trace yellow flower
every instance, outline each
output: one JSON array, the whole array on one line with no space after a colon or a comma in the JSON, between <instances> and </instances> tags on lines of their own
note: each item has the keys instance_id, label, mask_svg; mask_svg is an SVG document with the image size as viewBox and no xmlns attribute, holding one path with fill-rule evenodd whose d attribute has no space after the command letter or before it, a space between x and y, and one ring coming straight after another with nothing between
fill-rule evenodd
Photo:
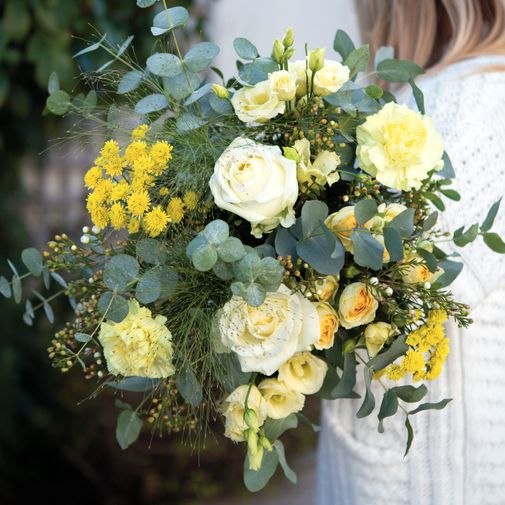
<instances>
[{"instance_id":1,"label":"yellow flower","mask_svg":"<svg viewBox=\"0 0 505 505\"><path fill-rule=\"evenodd\" d=\"M108 210L104 207L96 207L90 211L90 216L93 223L95 225L102 229L106 227L108 223L109 218L108 214Z\"/></svg>"},{"instance_id":2,"label":"yellow flower","mask_svg":"<svg viewBox=\"0 0 505 505\"><path fill-rule=\"evenodd\" d=\"M167 196L169 193L169 189L166 187L161 187L158 192L160 196Z\"/></svg>"},{"instance_id":3,"label":"yellow flower","mask_svg":"<svg viewBox=\"0 0 505 505\"><path fill-rule=\"evenodd\" d=\"M357 128L357 156L361 168L386 186L407 191L413 188L419 189L423 180L427 178L429 171L442 169L443 164L442 157L444 149L440 134L436 130L431 119L416 112L403 105L390 102L383 107L379 112L368 117L364 123Z\"/></svg>"},{"instance_id":4,"label":"yellow flower","mask_svg":"<svg viewBox=\"0 0 505 505\"><path fill-rule=\"evenodd\" d=\"M144 216L143 225L143 229L147 232L150 237L156 237L162 233L166 228L169 221L168 215L163 210L161 207L156 207Z\"/></svg>"},{"instance_id":5,"label":"yellow flower","mask_svg":"<svg viewBox=\"0 0 505 505\"><path fill-rule=\"evenodd\" d=\"M196 209L199 202L199 197L197 193L193 191L189 191L184 194L183 199L184 204L187 210L192 211Z\"/></svg>"},{"instance_id":6,"label":"yellow flower","mask_svg":"<svg viewBox=\"0 0 505 505\"><path fill-rule=\"evenodd\" d=\"M280 100L289 101L295 98L296 94L296 76L292 73L286 70L280 70L269 74L269 83L271 88L277 95Z\"/></svg>"},{"instance_id":7,"label":"yellow flower","mask_svg":"<svg viewBox=\"0 0 505 505\"><path fill-rule=\"evenodd\" d=\"M231 101L238 119L246 123L262 123L267 121L284 112L286 106L285 102L280 100L276 92L272 89L268 80L257 83L254 87L243 87L236 91L231 99Z\"/></svg>"},{"instance_id":8,"label":"yellow flower","mask_svg":"<svg viewBox=\"0 0 505 505\"><path fill-rule=\"evenodd\" d=\"M181 222L184 216L184 202L178 197L176 197L171 199L168 203L167 208L167 213L169 218L172 223L177 224Z\"/></svg>"},{"instance_id":9,"label":"yellow flower","mask_svg":"<svg viewBox=\"0 0 505 505\"><path fill-rule=\"evenodd\" d=\"M119 230L125 228L128 222L128 217L127 217L125 209L123 205L119 203L115 203L111 206L109 215L110 217L110 222L113 229Z\"/></svg>"},{"instance_id":10,"label":"yellow flower","mask_svg":"<svg viewBox=\"0 0 505 505\"><path fill-rule=\"evenodd\" d=\"M165 141L158 141L152 145L150 151L150 155L153 160L154 164L154 171L155 175L160 175L167 165L169 160L172 158L172 152L173 146Z\"/></svg>"},{"instance_id":11,"label":"yellow flower","mask_svg":"<svg viewBox=\"0 0 505 505\"><path fill-rule=\"evenodd\" d=\"M354 206L347 206L342 208L338 211L329 215L325 221L326 226L339 238L346 250L351 251L352 253L353 248L351 240L351 236L352 230L359 226L358 225L354 211Z\"/></svg>"},{"instance_id":12,"label":"yellow flower","mask_svg":"<svg viewBox=\"0 0 505 505\"><path fill-rule=\"evenodd\" d=\"M328 366L326 362L307 351L297 353L279 368L278 380L286 384L290 390L297 391L303 394L309 395L318 392L321 388L328 369Z\"/></svg>"},{"instance_id":13,"label":"yellow flower","mask_svg":"<svg viewBox=\"0 0 505 505\"><path fill-rule=\"evenodd\" d=\"M348 67L336 61L330 60L324 60L324 65L320 70L315 73L313 82L314 84L314 94L321 96L326 96L336 92L349 80L350 70Z\"/></svg>"},{"instance_id":14,"label":"yellow flower","mask_svg":"<svg viewBox=\"0 0 505 505\"><path fill-rule=\"evenodd\" d=\"M339 276L328 275L328 276L323 277L316 279L315 283L316 295L317 299L321 301L326 301L331 300L334 295L338 289L339 285Z\"/></svg>"},{"instance_id":15,"label":"yellow flower","mask_svg":"<svg viewBox=\"0 0 505 505\"><path fill-rule=\"evenodd\" d=\"M118 324L107 320L101 324L98 338L103 348L109 372L114 375L147 377L152 378L165 378L174 374L175 370L172 361L173 356L172 339L172 334L165 325L166 318L160 315L153 318L149 309L140 306L137 301L129 301L129 312L126 318Z\"/></svg>"},{"instance_id":16,"label":"yellow flower","mask_svg":"<svg viewBox=\"0 0 505 505\"><path fill-rule=\"evenodd\" d=\"M411 349L409 349L406 354L402 363L403 368L408 372L413 374L418 373L424 371L425 364L423 355L421 352Z\"/></svg>"},{"instance_id":17,"label":"yellow flower","mask_svg":"<svg viewBox=\"0 0 505 505\"><path fill-rule=\"evenodd\" d=\"M115 140L110 140L105 143L100 152L100 157L95 161L100 166L112 177L117 176L121 174L123 169L123 162L120 153L119 145Z\"/></svg>"},{"instance_id":18,"label":"yellow flower","mask_svg":"<svg viewBox=\"0 0 505 505\"><path fill-rule=\"evenodd\" d=\"M349 329L372 322L374 320L376 311L378 307L378 303L367 286L361 282L356 282L346 286L340 297L338 310L340 323L344 328Z\"/></svg>"},{"instance_id":19,"label":"yellow flower","mask_svg":"<svg viewBox=\"0 0 505 505\"><path fill-rule=\"evenodd\" d=\"M133 172L133 176L131 182L131 188L133 192L143 191L147 188L152 186L154 182L154 177L148 173L137 172Z\"/></svg>"},{"instance_id":20,"label":"yellow flower","mask_svg":"<svg viewBox=\"0 0 505 505\"><path fill-rule=\"evenodd\" d=\"M409 263L406 267L401 269L401 274L403 282L407 284L414 284L430 282L431 283L435 282L443 273L443 269L439 268L434 272L431 272L426 264L425 264L423 259L416 253L411 253L405 258L405 262Z\"/></svg>"},{"instance_id":21,"label":"yellow flower","mask_svg":"<svg viewBox=\"0 0 505 505\"><path fill-rule=\"evenodd\" d=\"M111 158L119 156L120 152L119 146L117 142L114 140L110 140L106 141L102 148L100 152L100 155L105 158Z\"/></svg>"},{"instance_id":22,"label":"yellow flower","mask_svg":"<svg viewBox=\"0 0 505 505\"><path fill-rule=\"evenodd\" d=\"M124 199L127 195L130 190L130 187L127 181L123 180L113 185L110 195L111 200L115 202L116 201Z\"/></svg>"},{"instance_id":23,"label":"yellow flower","mask_svg":"<svg viewBox=\"0 0 505 505\"><path fill-rule=\"evenodd\" d=\"M99 181L98 181L95 187L94 192L97 196L97 198L101 198L104 201L108 199L111 194L113 188L113 184L112 180L108 179L103 179Z\"/></svg>"},{"instance_id":24,"label":"yellow flower","mask_svg":"<svg viewBox=\"0 0 505 505\"><path fill-rule=\"evenodd\" d=\"M86 187L90 189L93 189L101 179L103 173L101 168L96 166L92 166L86 173L84 177L84 182Z\"/></svg>"},{"instance_id":25,"label":"yellow flower","mask_svg":"<svg viewBox=\"0 0 505 505\"><path fill-rule=\"evenodd\" d=\"M129 144L125 150L124 158L131 166L139 158L147 154L147 146L146 142L139 140L135 140Z\"/></svg>"},{"instance_id":26,"label":"yellow flower","mask_svg":"<svg viewBox=\"0 0 505 505\"><path fill-rule=\"evenodd\" d=\"M138 232L140 228L140 219L136 218L131 218L128 223L128 225L127 230L130 235Z\"/></svg>"},{"instance_id":27,"label":"yellow flower","mask_svg":"<svg viewBox=\"0 0 505 505\"><path fill-rule=\"evenodd\" d=\"M267 414L269 418L276 419L282 419L293 413L299 412L303 409L305 398L303 394L299 392L291 390L282 382L275 378L268 378L259 383L258 388L266 402L267 408Z\"/></svg>"},{"instance_id":28,"label":"yellow flower","mask_svg":"<svg viewBox=\"0 0 505 505\"><path fill-rule=\"evenodd\" d=\"M142 124L138 126L132 131L131 136L132 140L139 140L143 139L146 135L150 127L146 124Z\"/></svg>"},{"instance_id":29,"label":"yellow flower","mask_svg":"<svg viewBox=\"0 0 505 505\"><path fill-rule=\"evenodd\" d=\"M148 193L144 190L145 191L138 191L133 193L129 196L127 201L128 207L129 212L134 216L141 216L149 209L150 203L150 198Z\"/></svg>"},{"instance_id":30,"label":"yellow flower","mask_svg":"<svg viewBox=\"0 0 505 505\"><path fill-rule=\"evenodd\" d=\"M132 163L134 174L152 174L154 170L155 164L153 158L149 155L142 155L135 159Z\"/></svg>"},{"instance_id":31,"label":"yellow flower","mask_svg":"<svg viewBox=\"0 0 505 505\"><path fill-rule=\"evenodd\" d=\"M407 372L406 371L401 365L393 363L386 368L386 377L391 380L396 381L400 380L401 379L405 376Z\"/></svg>"},{"instance_id":32,"label":"yellow flower","mask_svg":"<svg viewBox=\"0 0 505 505\"><path fill-rule=\"evenodd\" d=\"M327 303L322 301L314 303L319 317L320 329L320 338L314 345L315 348L319 350L331 348L333 346L335 333L338 329L339 324L337 312Z\"/></svg>"}]
</instances>

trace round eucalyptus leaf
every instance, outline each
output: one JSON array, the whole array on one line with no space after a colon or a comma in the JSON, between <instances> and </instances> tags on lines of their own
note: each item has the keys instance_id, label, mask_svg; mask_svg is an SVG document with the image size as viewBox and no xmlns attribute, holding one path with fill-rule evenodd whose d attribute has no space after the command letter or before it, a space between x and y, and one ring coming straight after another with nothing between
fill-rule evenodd
<instances>
[{"instance_id":1,"label":"round eucalyptus leaf","mask_svg":"<svg viewBox=\"0 0 505 505\"><path fill-rule=\"evenodd\" d=\"M210 244L206 244L201 246L195 250L192 256L192 262L196 269L203 272L211 270L214 265L218 259L218 255L215 247Z\"/></svg>"},{"instance_id":2,"label":"round eucalyptus leaf","mask_svg":"<svg viewBox=\"0 0 505 505\"><path fill-rule=\"evenodd\" d=\"M194 90L198 90L200 86L201 82L199 78L196 74L189 72L182 72L172 77L162 77L163 87L166 92L176 100L182 100L192 94Z\"/></svg>"},{"instance_id":3,"label":"round eucalyptus leaf","mask_svg":"<svg viewBox=\"0 0 505 505\"><path fill-rule=\"evenodd\" d=\"M165 109L168 105L168 101L165 95L161 94L151 94L141 99L135 106L135 112L139 114L146 114L157 111Z\"/></svg>"},{"instance_id":4,"label":"round eucalyptus leaf","mask_svg":"<svg viewBox=\"0 0 505 505\"><path fill-rule=\"evenodd\" d=\"M61 115L65 114L68 110L70 105L70 97L68 93L62 90L57 90L47 97L46 103L47 109L52 113L56 115Z\"/></svg>"},{"instance_id":5,"label":"round eucalyptus leaf","mask_svg":"<svg viewBox=\"0 0 505 505\"><path fill-rule=\"evenodd\" d=\"M153 25L151 28L151 33L156 36L161 35L175 28L184 26L189 19L189 13L184 7L174 7L172 8L163 10L154 17L153 21Z\"/></svg>"},{"instance_id":6,"label":"round eucalyptus leaf","mask_svg":"<svg viewBox=\"0 0 505 505\"><path fill-rule=\"evenodd\" d=\"M216 276L223 280L231 280L234 276L233 270L230 264L228 264L220 260L218 260L214 266L212 270Z\"/></svg>"},{"instance_id":7,"label":"round eucalyptus leaf","mask_svg":"<svg viewBox=\"0 0 505 505\"><path fill-rule=\"evenodd\" d=\"M232 263L238 261L243 258L245 254L245 250L243 244L238 238L234 237L229 237L217 247L217 251L220 259L226 263Z\"/></svg>"},{"instance_id":8,"label":"round eucalyptus leaf","mask_svg":"<svg viewBox=\"0 0 505 505\"><path fill-rule=\"evenodd\" d=\"M255 307L259 306L264 302L266 295L266 291L259 283L254 283L248 286L242 296L246 302L250 305Z\"/></svg>"},{"instance_id":9,"label":"round eucalyptus leaf","mask_svg":"<svg viewBox=\"0 0 505 505\"><path fill-rule=\"evenodd\" d=\"M213 221L212 221L207 225L202 233L203 236L207 239L209 243L217 246L222 243L228 238L229 234L229 225L223 220L218 219Z\"/></svg>"},{"instance_id":10,"label":"round eucalyptus leaf","mask_svg":"<svg viewBox=\"0 0 505 505\"><path fill-rule=\"evenodd\" d=\"M42 272L43 266L43 260L42 256L38 250L34 248L29 248L22 251L21 258L24 264L33 276L40 276Z\"/></svg>"},{"instance_id":11,"label":"round eucalyptus leaf","mask_svg":"<svg viewBox=\"0 0 505 505\"><path fill-rule=\"evenodd\" d=\"M201 247L208 244L208 242L206 238L201 234L199 234L190 242L189 243L186 248L186 255L191 259L193 255L194 252Z\"/></svg>"},{"instance_id":12,"label":"round eucalyptus leaf","mask_svg":"<svg viewBox=\"0 0 505 505\"><path fill-rule=\"evenodd\" d=\"M142 304L148 304L157 300L161 294L161 285L159 269L154 269L150 270L140 277L136 287L135 298Z\"/></svg>"},{"instance_id":13,"label":"round eucalyptus leaf","mask_svg":"<svg viewBox=\"0 0 505 505\"><path fill-rule=\"evenodd\" d=\"M136 259L125 254L121 254L119 255L113 256L105 266L104 270L103 279L106 286L112 290L120 292L126 291L129 284L137 278L139 273L139 265Z\"/></svg>"},{"instance_id":14,"label":"round eucalyptus leaf","mask_svg":"<svg viewBox=\"0 0 505 505\"><path fill-rule=\"evenodd\" d=\"M219 46L210 42L203 42L196 45L185 54L184 58L184 62L189 70L196 73L205 70L220 51Z\"/></svg>"},{"instance_id":15,"label":"round eucalyptus leaf","mask_svg":"<svg viewBox=\"0 0 505 505\"><path fill-rule=\"evenodd\" d=\"M248 40L244 38L234 38L233 45L236 52L239 57L245 60L253 60L259 56L258 50L255 45Z\"/></svg>"},{"instance_id":16,"label":"round eucalyptus leaf","mask_svg":"<svg viewBox=\"0 0 505 505\"><path fill-rule=\"evenodd\" d=\"M143 77L143 73L139 71L134 70L127 73L122 77L119 83L117 91L118 94L125 94L133 91L138 88L141 82Z\"/></svg>"},{"instance_id":17,"label":"round eucalyptus leaf","mask_svg":"<svg viewBox=\"0 0 505 505\"><path fill-rule=\"evenodd\" d=\"M247 282L251 282L255 280L260 274L262 269L261 261L258 255L254 252L250 252L245 255L240 261L234 264L234 268L236 273L236 276L239 281Z\"/></svg>"},{"instance_id":18,"label":"round eucalyptus leaf","mask_svg":"<svg viewBox=\"0 0 505 505\"><path fill-rule=\"evenodd\" d=\"M158 76L163 77L172 77L178 74L182 71L182 65L180 59L176 55L169 53L155 53L147 59L146 64L149 71Z\"/></svg>"},{"instance_id":19,"label":"round eucalyptus leaf","mask_svg":"<svg viewBox=\"0 0 505 505\"><path fill-rule=\"evenodd\" d=\"M168 255L165 248L161 242L157 240L150 238L146 238L137 242L136 249L136 254L138 258L142 261L146 263L153 264L162 264L167 261Z\"/></svg>"},{"instance_id":20,"label":"round eucalyptus leaf","mask_svg":"<svg viewBox=\"0 0 505 505\"><path fill-rule=\"evenodd\" d=\"M165 266L160 269L159 276L161 288L160 298L164 298L175 295L176 290L179 279L179 275L175 270L170 267Z\"/></svg>"},{"instance_id":21,"label":"round eucalyptus leaf","mask_svg":"<svg viewBox=\"0 0 505 505\"><path fill-rule=\"evenodd\" d=\"M129 308L127 300L121 296L115 294L111 292L107 292L102 294L98 302L98 310L107 319L117 323L122 321L128 314Z\"/></svg>"}]
</instances>

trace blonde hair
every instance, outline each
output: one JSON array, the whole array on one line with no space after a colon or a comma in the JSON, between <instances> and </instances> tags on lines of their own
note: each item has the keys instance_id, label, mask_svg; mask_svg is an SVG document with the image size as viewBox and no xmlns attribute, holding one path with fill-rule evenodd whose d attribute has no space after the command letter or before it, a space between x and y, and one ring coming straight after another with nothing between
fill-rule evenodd
<instances>
[{"instance_id":1,"label":"blonde hair","mask_svg":"<svg viewBox=\"0 0 505 505\"><path fill-rule=\"evenodd\" d=\"M395 50L395 56L402 59L410 59L422 67L437 70L455 62L471 57L482 55L505 55L505 0L356 0L360 17L363 37L370 45L373 53L381 46L392 46ZM500 71L505 69L502 65Z\"/></svg>"}]
</instances>

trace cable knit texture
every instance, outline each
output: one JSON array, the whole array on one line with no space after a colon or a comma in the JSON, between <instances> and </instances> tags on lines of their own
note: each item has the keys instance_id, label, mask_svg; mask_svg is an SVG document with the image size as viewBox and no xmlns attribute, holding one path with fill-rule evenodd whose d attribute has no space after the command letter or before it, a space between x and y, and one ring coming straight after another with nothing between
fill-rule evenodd
<instances>
[{"instance_id":1,"label":"cable knit texture","mask_svg":"<svg viewBox=\"0 0 505 505\"><path fill-rule=\"evenodd\" d=\"M466 331L451 323L446 326L451 342L451 352L444 370L438 380L428 383L430 402L450 397L454 399L444 410L423 412L411 418L416 435L410 454L403 459L406 437L403 415L385 419L385 434L377 433L377 411L361 421L354 416L362 400L339 400L323 403L316 505L505 505L505 258L492 252L479 240L463 249L458 249L465 264L464 270L452 287L458 299L471 305L474 324ZM435 75L419 80L425 95L427 113L432 116L443 137L457 174L454 188L463 196L460 202L447 201L442 226L448 230L482 221L490 205L505 194L505 72L479 72L485 66L505 63L505 57L478 57L455 64ZM494 230L505 237L505 207L496 218ZM364 391L362 378L358 377L358 388Z\"/></svg>"}]
</instances>

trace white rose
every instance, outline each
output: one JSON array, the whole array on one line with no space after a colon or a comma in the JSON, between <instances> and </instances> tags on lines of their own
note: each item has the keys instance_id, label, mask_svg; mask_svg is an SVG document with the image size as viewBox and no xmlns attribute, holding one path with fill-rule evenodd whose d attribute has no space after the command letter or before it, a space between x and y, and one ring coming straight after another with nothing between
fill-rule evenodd
<instances>
[{"instance_id":1,"label":"white rose","mask_svg":"<svg viewBox=\"0 0 505 505\"><path fill-rule=\"evenodd\" d=\"M336 61L330 60L325 60L323 68L316 72L314 78L314 94L321 96L325 96L337 92L342 87L345 82L349 80L350 71L348 67Z\"/></svg>"},{"instance_id":2,"label":"white rose","mask_svg":"<svg viewBox=\"0 0 505 505\"><path fill-rule=\"evenodd\" d=\"M215 203L219 207L242 217L251 223L253 235L259 238L263 232L271 231L280 224L285 227L291 226L295 221L293 206L298 198L298 185L296 177L296 162L285 158L278 147L258 144L248 139L238 137L233 141L216 162L213 174L209 182Z\"/></svg>"},{"instance_id":3,"label":"white rose","mask_svg":"<svg viewBox=\"0 0 505 505\"><path fill-rule=\"evenodd\" d=\"M310 83L312 72L308 69L306 60L297 60L293 62L289 62L288 67L289 72L295 76L296 82L296 96L300 97L307 94L307 81Z\"/></svg>"},{"instance_id":4,"label":"white rose","mask_svg":"<svg viewBox=\"0 0 505 505\"><path fill-rule=\"evenodd\" d=\"M289 101L295 98L296 92L296 79L295 75L285 70L281 70L269 74L269 81L271 89L276 93L279 99L285 101Z\"/></svg>"},{"instance_id":5,"label":"white rose","mask_svg":"<svg viewBox=\"0 0 505 505\"><path fill-rule=\"evenodd\" d=\"M225 418L225 436L234 441L240 442L245 440L244 432L248 427L244 419L245 405L245 401L249 386L248 384L240 386L233 391L225 400L222 407L222 412ZM253 385L250 390L248 398L248 408L254 411L257 417L259 427L263 424L267 416L267 405L263 397L257 387Z\"/></svg>"},{"instance_id":6,"label":"white rose","mask_svg":"<svg viewBox=\"0 0 505 505\"><path fill-rule=\"evenodd\" d=\"M377 355L393 332L393 328L391 324L384 322L378 322L376 323L372 323L367 325L364 331L364 336L366 345L369 355L371 358Z\"/></svg>"},{"instance_id":7,"label":"white rose","mask_svg":"<svg viewBox=\"0 0 505 505\"><path fill-rule=\"evenodd\" d=\"M264 380L257 386L266 401L268 417L274 419L282 419L293 413L301 411L304 405L305 399L304 395L299 392L290 389L282 382L275 378Z\"/></svg>"},{"instance_id":8,"label":"white rose","mask_svg":"<svg viewBox=\"0 0 505 505\"><path fill-rule=\"evenodd\" d=\"M307 395L316 393L320 390L327 372L328 367L326 362L307 351L296 354L279 368L279 380L283 382L291 389Z\"/></svg>"},{"instance_id":9,"label":"white rose","mask_svg":"<svg viewBox=\"0 0 505 505\"><path fill-rule=\"evenodd\" d=\"M293 293L286 286L281 285L277 292L268 294L263 304L257 307L253 307L247 304L241 297L235 296L224 305L219 321L219 327L221 339L224 345L234 351L238 356L243 372L260 372L266 375L270 375L277 371L280 365L296 353L304 349L318 341L320 334L318 314L314 306L299 293Z\"/></svg>"},{"instance_id":10,"label":"white rose","mask_svg":"<svg viewBox=\"0 0 505 505\"><path fill-rule=\"evenodd\" d=\"M297 171L297 177L299 184L306 184L310 186L314 183L321 187L327 184L330 186L340 178L337 168L340 163L340 158L336 153L324 150L319 153L313 162L311 162L310 143L306 138L295 141L293 148L296 152L298 156Z\"/></svg>"},{"instance_id":11,"label":"white rose","mask_svg":"<svg viewBox=\"0 0 505 505\"><path fill-rule=\"evenodd\" d=\"M265 80L252 87L244 87L235 92L231 100L235 112L240 120L246 123L262 123L271 119L285 111L285 102L280 99L277 94L271 87L269 81Z\"/></svg>"}]
</instances>

